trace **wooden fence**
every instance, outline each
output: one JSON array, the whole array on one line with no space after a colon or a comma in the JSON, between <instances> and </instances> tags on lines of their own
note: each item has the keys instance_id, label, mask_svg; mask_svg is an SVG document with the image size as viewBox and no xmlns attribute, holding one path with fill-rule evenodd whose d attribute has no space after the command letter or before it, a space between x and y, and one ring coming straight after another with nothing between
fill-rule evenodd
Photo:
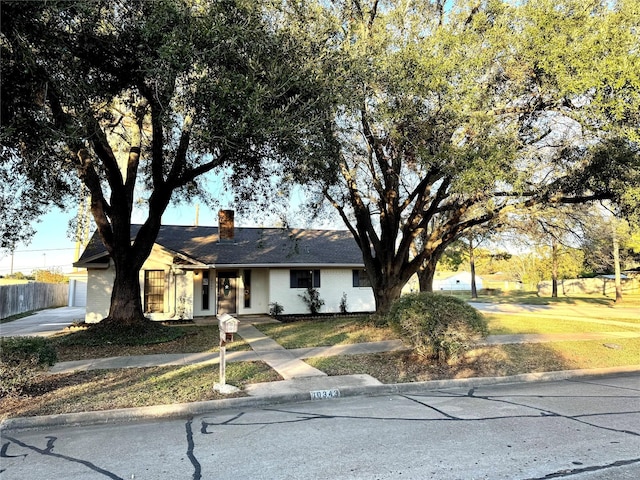
<instances>
[{"instance_id":1,"label":"wooden fence","mask_svg":"<svg viewBox=\"0 0 640 480\"><path fill-rule=\"evenodd\" d=\"M31 283L4 285L0 285L0 319L34 310L66 306L68 301L68 284L36 283Z\"/></svg>"}]
</instances>

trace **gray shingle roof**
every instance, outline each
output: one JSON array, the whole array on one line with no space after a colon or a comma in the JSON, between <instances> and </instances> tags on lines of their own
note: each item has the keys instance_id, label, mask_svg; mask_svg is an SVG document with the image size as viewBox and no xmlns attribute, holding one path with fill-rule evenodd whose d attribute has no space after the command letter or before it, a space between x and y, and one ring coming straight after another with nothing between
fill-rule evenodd
<instances>
[{"instance_id":1,"label":"gray shingle roof","mask_svg":"<svg viewBox=\"0 0 640 480\"><path fill-rule=\"evenodd\" d=\"M219 242L218 227L162 226L155 243L196 263L217 266L225 265L264 266L297 265L348 265L359 266L363 265L362 255L351 233L345 230L321 230L266 228L236 228L234 241ZM92 238L76 265L81 266L89 266L92 261L104 260L107 253L98 236L95 232ZM139 230L140 225L132 225L132 236Z\"/></svg>"}]
</instances>

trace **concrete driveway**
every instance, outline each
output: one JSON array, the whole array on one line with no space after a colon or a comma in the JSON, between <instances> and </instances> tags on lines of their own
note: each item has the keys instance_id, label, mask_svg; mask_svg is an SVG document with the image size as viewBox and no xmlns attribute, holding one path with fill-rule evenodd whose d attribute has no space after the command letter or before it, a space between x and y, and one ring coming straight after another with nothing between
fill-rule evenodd
<instances>
[{"instance_id":1,"label":"concrete driveway","mask_svg":"<svg viewBox=\"0 0 640 480\"><path fill-rule=\"evenodd\" d=\"M84 320L85 312L85 307L60 307L58 308L49 309L38 311L32 315L15 320L11 322L0 324L0 336L6 337L13 336L50 336L62 330L69 325L75 322Z\"/></svg>"}]
</instances>

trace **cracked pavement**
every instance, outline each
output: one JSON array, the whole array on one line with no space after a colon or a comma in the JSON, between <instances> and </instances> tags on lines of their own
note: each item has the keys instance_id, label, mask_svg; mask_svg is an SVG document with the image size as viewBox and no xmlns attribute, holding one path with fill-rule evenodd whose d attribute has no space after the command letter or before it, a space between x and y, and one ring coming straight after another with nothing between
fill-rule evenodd
<instances>
[{"instance_id":1,"label":"cracked pavement","mask_svg":"<svg viewBox=\"0 0 640 480\"><path fill-rule=\"evenodd\" d=\"M181 479L190 480L240 478L263 479L332 478L355 479L507 479L534 480L554 478L585 479L640 479L640 373L549 382L483 386L480 379L475 387L432 390L414 394L340 398L321 401L283 404L264 407L226 409L179 420L165 420L3 432L0 448L0 479Z\"/></svg>"}]
</instances>

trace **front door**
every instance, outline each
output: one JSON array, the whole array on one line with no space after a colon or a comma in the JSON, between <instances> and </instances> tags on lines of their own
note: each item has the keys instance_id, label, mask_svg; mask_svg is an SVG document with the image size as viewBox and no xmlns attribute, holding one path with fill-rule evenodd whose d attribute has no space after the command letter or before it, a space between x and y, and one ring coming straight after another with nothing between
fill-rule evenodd
<instances>
[{"instance_id":1,"label":"front door","mask_svg":"<svg viewBox=\"0 0 640 480\"><path fill-rule=\"evenodd\" d=\"M218 304L217 313L220 314L224 313L233 314L237 313L237 286L236 282L237 274L236 272L219 272L218 275L217 298Z\"/></svg>"}]
</instances>

